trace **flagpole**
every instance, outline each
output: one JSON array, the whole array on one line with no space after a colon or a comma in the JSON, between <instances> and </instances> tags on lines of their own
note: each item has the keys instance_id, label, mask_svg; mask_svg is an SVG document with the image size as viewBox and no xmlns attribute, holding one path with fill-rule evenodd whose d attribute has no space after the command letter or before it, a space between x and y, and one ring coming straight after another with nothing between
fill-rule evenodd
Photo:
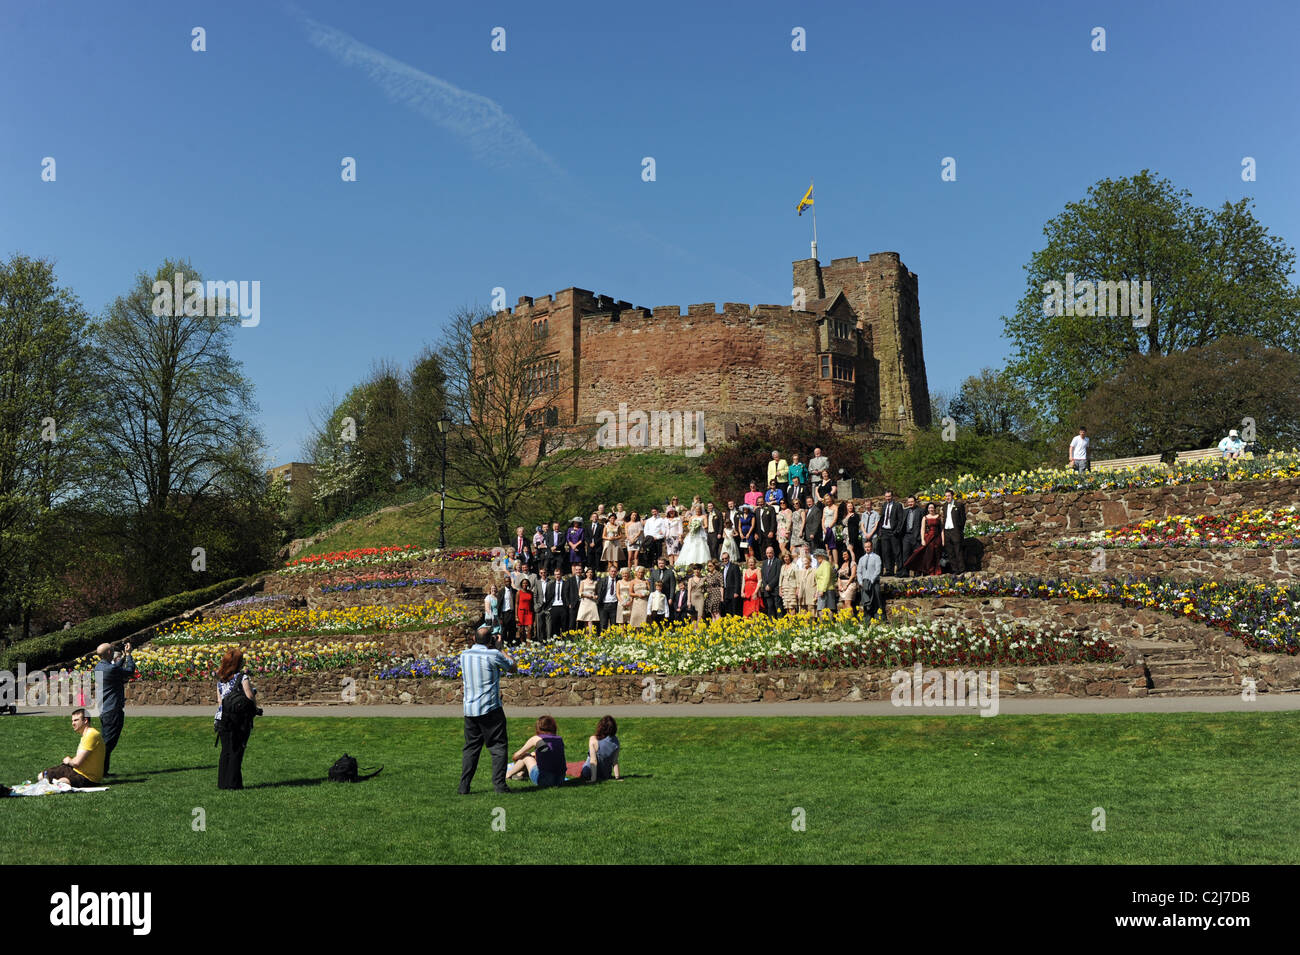
<instances>
[{"instance_id":1,"label":"flagpole","mask_svg":"<svg viewBox=\"0 0 1300 955\"><path fill-rule=\"evenodd\" d=\"M813 234L811 246L811 255L814 261L818 259L817 242L816 219L816 214L814 194L814 181L810 179L810 187L803 200L800 201L797 208L800 216L805 203L813 208L812 220L813 228Z\"/></svg>"}]
</instances>

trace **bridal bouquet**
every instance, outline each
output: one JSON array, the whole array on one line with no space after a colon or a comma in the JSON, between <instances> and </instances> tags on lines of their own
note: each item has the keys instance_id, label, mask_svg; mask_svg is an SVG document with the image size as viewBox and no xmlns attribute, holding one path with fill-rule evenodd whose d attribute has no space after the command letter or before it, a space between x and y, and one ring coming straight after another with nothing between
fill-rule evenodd
<instances>
[{"instance_id":1,"label":"bridal bouquet","mask_svg":"<svg viewBox=\"0 0 1300 955\"><path fill-rule=\"evenodd\" d=\"M694 533L700 530L704 524L700 517L696 516L691 519L689 526L689 533Z\"/></svg>"}]
</instances>

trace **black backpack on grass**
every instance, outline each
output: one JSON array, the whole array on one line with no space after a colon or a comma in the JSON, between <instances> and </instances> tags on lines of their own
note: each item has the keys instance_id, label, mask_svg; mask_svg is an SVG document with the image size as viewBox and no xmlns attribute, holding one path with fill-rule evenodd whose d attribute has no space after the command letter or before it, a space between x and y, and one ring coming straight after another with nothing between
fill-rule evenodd
<instances>
[{"instance_id":1,"label":"black backpack on grass","mask_svg":"<svg viewBox=\"0 0 1300 955\"><path fill-rule=\"evenodd\" d=\"M359 775L358 764L356 759L345 753L329 770L328 777L330 781L339 782L355 782L370 778L376 775L382 770L383 766L364 775Z\"/></svg>"}]
</instances>

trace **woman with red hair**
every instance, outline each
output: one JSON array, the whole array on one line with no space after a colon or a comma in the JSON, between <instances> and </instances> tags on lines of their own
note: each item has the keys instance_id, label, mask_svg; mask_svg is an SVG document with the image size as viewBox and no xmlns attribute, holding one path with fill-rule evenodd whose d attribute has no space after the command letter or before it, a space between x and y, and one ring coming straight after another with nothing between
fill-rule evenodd
<instances>
[{"instance_id":1,"label":"woman with red hair","mask_svg":"<svg viewBox=\"0 0 1300 955\"><path fill-rule=\"evenodd\" d=\"M226 652L221 661L217 675L218 683L218 706L214 725L220 738L222 746L219 764L218 789L242 789L242 761L252 726L251 718L243 725L231 725L230 721L222 722L223 708L229 696L240 691L255 705L256 694L247 675L243 671L243 654L237 647Z\"/></svg>"}]
</instances>

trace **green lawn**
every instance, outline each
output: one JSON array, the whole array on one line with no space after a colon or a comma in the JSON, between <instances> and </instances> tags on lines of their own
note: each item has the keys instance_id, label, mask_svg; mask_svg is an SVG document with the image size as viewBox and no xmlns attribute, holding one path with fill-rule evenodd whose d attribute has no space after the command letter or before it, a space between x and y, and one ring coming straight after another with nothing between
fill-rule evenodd
<instances>
[{"instance_id":1,"label":"green lawn","mask_svg":"<svg viewBox=\"0 0 1300 955\"><path fill-rule=\"evenodd\" d=\"M512 526L526 525L530 538L535 525L546 519L558 520L566 530L568 519L576 515L585 520L599 502L608 504L611 510L620 500L630 509L642 509L662 504L666 496L676 494L687 505L696 493L709 500L712 483L702 470L698 458L654 453L628 455L613 463L596 468L562 467L552 475L546 488L530 496L527 508L512 517ZM436 546L439 538L439 495L435 493L396 510L351 520L297 557L363 547L412 544L421 547ZM449 498L446 507L446 541L450 548L491 545L495 531L485 523L482 509L457 503Z\"/></svg>"},{"instance_id":2,"label":"green lawn","mask_svg":"<svg viewBox=\"0 0 1300 955\"><path fill-rule=\"evenodd\" d=\"M1300 809L1294 770L1300 751L1300 713L966 717L627 719L620 724L625 782L495 795L485 753L470 797L457 796L462 721L430 718L265 718L255 731L245 763L245 791L218 792L210 720L129 717L113 765L119 775L108 792L0 801L0 835L8 863L481 863L554 863L1300 863L1294 821ZM70 751L76 740L63 718L0 717L0 781L21 782ZM317 782L345 749L366 765L385 764L382 775L353 787ZM561 716L560 728L575 760L593 721ZM531 720L510 720L510 743L519 746L531 730ZM1106 831L1093 831L1094 806L1106 810ZM792 830L795 808L806 811L806 832ZM206 832L191 828L196 807L206 813ZM493 830L494 808L504 807L505 831Z\"/></svg>"}]
</instances>

